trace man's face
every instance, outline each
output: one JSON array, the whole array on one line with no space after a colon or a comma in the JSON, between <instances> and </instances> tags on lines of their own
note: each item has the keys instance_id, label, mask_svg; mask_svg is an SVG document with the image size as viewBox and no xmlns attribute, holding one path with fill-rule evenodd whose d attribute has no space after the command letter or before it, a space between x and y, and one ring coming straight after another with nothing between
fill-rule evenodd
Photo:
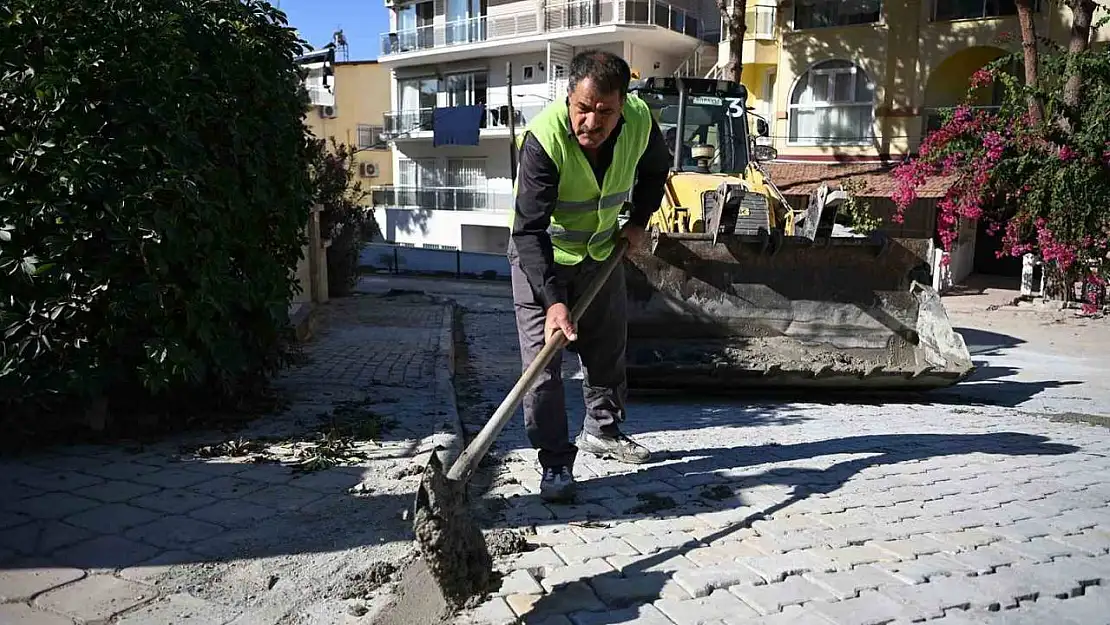
<instances>
[{"instance_id":1,"label":"man's face","mask_svg":"<svg viewBox=\"0 0 1110 625\"><path fill-rule=\"evenodd\" d=\"M623 105L622 98L619 91L611 93L605 93L596 88L592 80L588 78L579 82L569 96L569 114L571 127L580 146L587 149L596 149L607 139L619 121Z\"/></svg>"}]
</instances>

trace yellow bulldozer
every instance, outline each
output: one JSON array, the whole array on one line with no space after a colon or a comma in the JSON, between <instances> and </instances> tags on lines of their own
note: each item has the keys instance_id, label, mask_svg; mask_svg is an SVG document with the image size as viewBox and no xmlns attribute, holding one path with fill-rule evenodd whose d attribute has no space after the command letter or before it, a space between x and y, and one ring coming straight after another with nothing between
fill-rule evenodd
<instances>
[{"instance_id":1,"label":"yellow bulldozer","mask_svg":"<svg viewBox=\"0 0 1110 625\"><path fill-rule=\"evenodd\" d=\"M928 283L928 239L895 238L880 232L860 236L837 222L837 208L846 198L843 191L818 187L805 208L792 208L760 163L775 157L773 148L756 144L748 125L755 118L756 136L768 136L769 124L748 109L746 87L733 81L684 77L651 77L634 80L630 90L646 102L671 143L674 160L661 206L649 223L650 243L628 251L624 261L628 290L628 378L631 389L731 389L739 387L820 387L833 390L924 390L955 385L974 370L964 339L951 326L941 300Z\"/></svg>"}]
</instances>

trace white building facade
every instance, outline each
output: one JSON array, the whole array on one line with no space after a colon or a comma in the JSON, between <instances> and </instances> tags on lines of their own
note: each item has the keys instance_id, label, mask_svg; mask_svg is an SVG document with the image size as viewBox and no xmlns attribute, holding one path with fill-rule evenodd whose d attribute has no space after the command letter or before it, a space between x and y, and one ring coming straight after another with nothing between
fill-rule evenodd
<instances>
[{"instance_id":1,"label":"white building facade","mask_svg":"<svg viewBox=\"0 0 1110 625\"><path fill-rule=\"evenodd\" d=\"M385 0L390 12L390 32L382 34L379 63L390 67L392 108L383 123L393 149L394 186L374 190L375 211L386 240L400 245L503 254L507 246L513 199L510 166L509 97L507 69L511 64L513 117L517 134L549 103L566 96L568 67L575 53L596 48L620 54L638 76L671 75L682 67L684 73L704 75L715 63L721 23L714 0ZM478 145L434 145L436 108L477 105L482 108Z\"/></svg>"}]
</instances>

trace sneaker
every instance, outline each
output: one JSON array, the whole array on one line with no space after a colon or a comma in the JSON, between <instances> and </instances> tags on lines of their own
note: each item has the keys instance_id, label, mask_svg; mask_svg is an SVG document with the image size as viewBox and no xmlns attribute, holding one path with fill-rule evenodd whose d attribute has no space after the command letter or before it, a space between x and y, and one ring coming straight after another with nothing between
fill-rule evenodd
<instances>
[{"instance_id":1,"label":"sneaker","mask_svg":"<svg viewBox=\"0 0 1110 625\"><path fill-rule=\"evenodd\" d=\"M583 430L576 439L575 443L579 450L585 451L599 457L612 459L622 462L634 464L646 463L650 458L650 450L635 442L623 433L619 433L615 436L596 436Z\"/></svg>"},{"instance_id":2,"label":"sneaker","mask_svg":"<svg viewBox=\"0 0 1110 625\"><path fill-rule=\"evenodd\" d=\"M564 501L573 499L576 485L570 468L562 465L557 467L544 467L540 487L540 497L546 501Z\"/></svg>"}]
</instances>

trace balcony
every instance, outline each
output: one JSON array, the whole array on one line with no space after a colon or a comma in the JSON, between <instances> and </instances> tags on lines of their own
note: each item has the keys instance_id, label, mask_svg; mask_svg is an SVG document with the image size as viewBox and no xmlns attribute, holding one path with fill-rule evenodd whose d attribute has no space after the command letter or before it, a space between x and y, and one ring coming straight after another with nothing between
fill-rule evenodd
<instances>
[{"instance_id":1,"label":"balcony","mask_svg":"<svg viewBox=\"0 0 1110 625\"><path fill-rule=\"evenodd\" d=\"M465 45L594 27L616 25L653 25L681 34L697 38L704 29L699 15L658 0L575 0L570 2L549 5L538 11L532 10L509 14L477 17L441 24L435 24L381 34L381 57L415 52L451 48Z\"/></svg>"},{"instance_id":2,"label":"balcony","mask_svg":"<svg viewBox=\"0 0 1110 625\"><path fill-rule=\"evenodd\" d=\"M747 29L745 38L760 41L774 41L776 36L776 28L777 8L773 6L757 6L748 10L745 15L745 22Z\"/></svg>"},{"instance_id":3,"label":"balcony","mask_svg":"<svg viewBox=\"0 0 1110 625\"><path fill-rule=\"evenodd\" d=\"M384 114L385 135L392 139L431 139L434 132L434 106L412 110L390 111ZM491 136L507 135L509 124L509 107L505 105L492 105L487 107L480 124L482 135ZM514 123L518 132L546 106L546 102L533 104L514 105Z\"/></svg>"},{"instance_id":4,"label":"balcony","mask_svg":"<svg viewBox=\"0 0 1110 625\"><path fill-rule=\"evenodd\" d=\"M462 211L510 211L513 204L513 197L511 193L502 193L481 189L458 187L438 187L394 186L371 188L372 205L379 207L410 209Z\"/></svg>"}]
</instances>

